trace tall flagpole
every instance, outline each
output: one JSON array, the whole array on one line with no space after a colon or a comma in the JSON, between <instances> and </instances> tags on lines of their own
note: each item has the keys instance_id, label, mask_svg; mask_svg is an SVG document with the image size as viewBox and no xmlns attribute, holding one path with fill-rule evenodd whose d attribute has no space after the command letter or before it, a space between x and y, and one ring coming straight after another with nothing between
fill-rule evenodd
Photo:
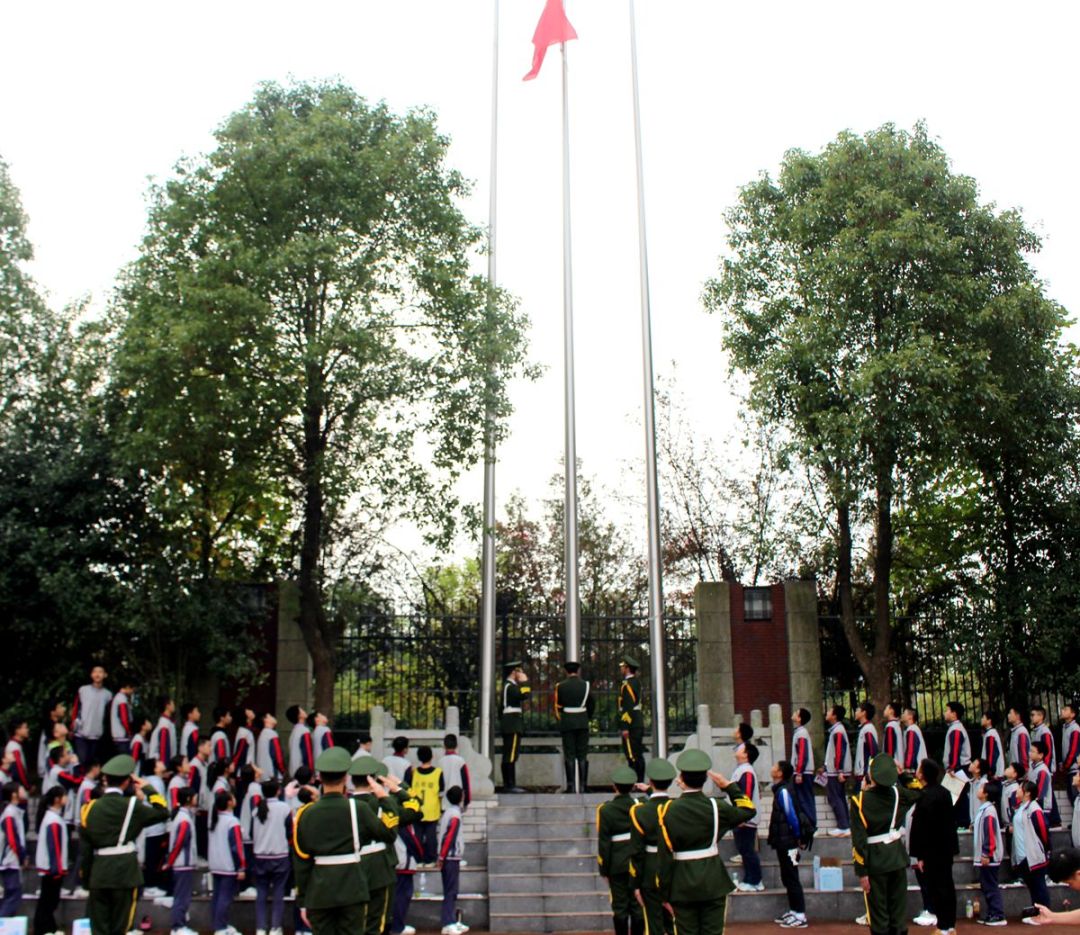
<instances>
[{"instance_id":1,"label":"tall flagpole","mask_svg":"<svg viewBox=\"0 0 1080 935\"><path fill-rule=\"evenodd\" d=\"M647 492L650 668L652 684L652 715L654 756L666 758L668 751L664 648L663 594L662 586L658 481L654 401L654 381L651 332L651 318L642 149L634 0L629 0L630 32L639 237L639 251L646 457L646 482Z\"/></svg>"},{"instance_id":2,"label":"tall flagpole","mask_svg":"<svg viewBox=\"0 0 1080 935\"><path fill-rule=\"evenodd\" d=\"M566 602L565 641L565 661L579 661L581 642L581 628L579 588L578 541L578 515L573 330L572 262L571 237L568 70L566 42L561 44L562 74L563 211L563 286L564 320L565 466L564 537Z\"/></svg>"},{"instance_id":3,"label":"tall flagpole","mask_svg":"<svg viewBox=\"0 0 1080 935\"><path fill-rule=\"evenodd\" d=\"M482 596L481 619L479 753L494 763L494 726L493 709L495 689L495 468L495 416L489 400L485 415L484 438L484 486L482 564ZM494 12L491 117L489 219L487 236L488 262L487 274L489 291L488 306L489 312L493 311L496 270L497 166L498 144L498 80L499 0L493 0Z\"/></svg>"}]
</instances>

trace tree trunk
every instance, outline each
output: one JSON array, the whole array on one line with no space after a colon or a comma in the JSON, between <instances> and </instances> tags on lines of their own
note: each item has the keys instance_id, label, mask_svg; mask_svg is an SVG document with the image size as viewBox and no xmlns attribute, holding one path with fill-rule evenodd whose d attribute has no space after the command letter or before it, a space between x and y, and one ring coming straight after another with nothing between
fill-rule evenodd
<instances>
[{"instance_id":1,"label":"tree trunk","mask_svg":"<svg viewBox=\"0 0 1080 935\"><path fill-rule=\"evenodd\" d=\"M838 549L837 568L837 594L840 610L841 626L849 646L868 684L872 679L872 659L857 629L852 591L852 542L849 504L837 504Z\"/></svg>"},{"instance_id":2,"label":"tree trunk","mask_svg":"<svg viewBox=\"0 0 1080 935\"><path fill-rule=\"evenodd\" d=\"M880 712L892 698L891 681L893 662L891 604L891 572L894 538L891 516L892 483L891 472L891 459L886 459L886 463L879 466L877 471L874 570L874 656L868 680L871 698Z\"/></svg>"}]
</instances>

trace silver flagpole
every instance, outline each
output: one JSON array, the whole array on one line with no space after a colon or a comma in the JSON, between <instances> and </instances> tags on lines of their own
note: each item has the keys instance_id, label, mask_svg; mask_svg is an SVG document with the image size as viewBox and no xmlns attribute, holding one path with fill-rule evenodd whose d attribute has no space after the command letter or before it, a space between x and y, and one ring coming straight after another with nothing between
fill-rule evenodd
<instances>
[{"instance_id":1,"label":"silver flagpole","mask_svg":"<svg viewBox=\"0 0 1080 935\"><path fill-rule=\"evenodd\" d=\"M561 44L562 64L563 224L564 375L565 411L565 492L564 515L566 611L565 632L565 661L579 661L581 638L578 550L578 517L573 331L572 265L571 235L568 70L566 46L565 41Z\"/></svg>"},{"instance_id":2,"label":"silver flagpole","mask_svg":"<svg viewBox=\"0 0 1080 935\"><path fill-rule=\"evenodd\" d=\"M482 597L481 620L479 753L494 763L494 726L493 709L495 689L495 508L495 415L489 402L485 416L484 489L482 558ZM494 0L490 166L489 222L487 236L488 260L489 310L493 310L496 269L497 166L498 144L498 80L499 0Z\"/></svg>"},{"instance_id":3,"label":"silver flagpole","mask_svg":"<svg viewBox=\"0 0 1080 935\"><path fill-rule=\"evenodd\" d=\"M629 0L630 30L639 237L639 251L646 457L646 483L647 491L650 668L652 685L652 715L654 756L666 758L668 751L664 649L663 594L661 564L659 503L654 402L654 379L652 353L650 297L639 96L635 13L633 0Z\"/></svg>"}]
</instances>

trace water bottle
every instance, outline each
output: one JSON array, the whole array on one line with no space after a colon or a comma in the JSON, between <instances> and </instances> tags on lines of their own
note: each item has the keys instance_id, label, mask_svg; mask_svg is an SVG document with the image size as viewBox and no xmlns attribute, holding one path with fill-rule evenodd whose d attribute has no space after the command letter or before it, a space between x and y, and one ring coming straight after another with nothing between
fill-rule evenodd
<instances>
[{"instance_id":1,"label":"water bottle","mask_svg":"<svg viewBox=\"0 0 1080 935\"><path fill-rule=\"evenodd\" d=\"M973 904L973 910L975 917L979 916L981 913L980 901L976 898Z\"/></svg>"},{"instance_id":2,"label":"water bottle","mask_svg":"<svg viewBox=\"0 0 1080 935\"><path fill-rule=\"evenodd\" d=\"M972 901L969 897L965 904L965 914L966 918L970 920L974 917L974 909Z\"/></svg>"}]
</instances>

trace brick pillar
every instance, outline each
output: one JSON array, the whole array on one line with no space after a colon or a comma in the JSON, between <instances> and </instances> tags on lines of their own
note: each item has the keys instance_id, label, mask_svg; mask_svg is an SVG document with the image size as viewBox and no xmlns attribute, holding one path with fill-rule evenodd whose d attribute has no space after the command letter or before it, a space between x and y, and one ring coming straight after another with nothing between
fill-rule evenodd
<instances>
[{"instance_id":1,"label":"brick pillar","mask_svg":"<svg viewBox=\"0 0 1080 935\"><path fill-rule=\"evenodd\" d=\"M824 749L823 693L816 584L812 581L786 581L783 585L791 703L793 707L806 707L814 715L809 727L816 746Z\"/></svg>"},{"instance_id":2,"label":"brick pillar","mask_svg":"<svg viewBox=\"0 0 1080 935\"><path fill-rule=\"evenodd\" d=\"M727 727L732 725L735 711L731 646L731 588L727 582L702 582L695 587L694 597L697 638L697 681L699 702L709 706L710 720L713 727Z\"/></svg>"}]
</instances>

